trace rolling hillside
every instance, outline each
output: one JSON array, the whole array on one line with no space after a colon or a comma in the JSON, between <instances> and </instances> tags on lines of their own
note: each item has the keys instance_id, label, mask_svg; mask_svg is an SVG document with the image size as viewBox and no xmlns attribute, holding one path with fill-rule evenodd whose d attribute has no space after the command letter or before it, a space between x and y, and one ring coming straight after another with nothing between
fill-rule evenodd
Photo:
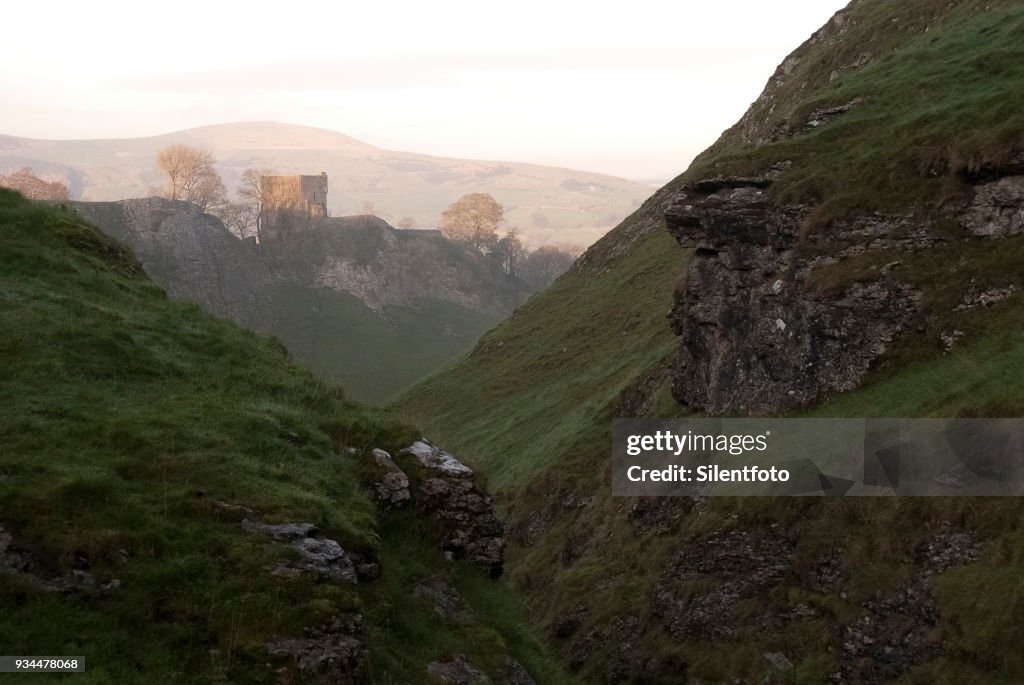
<instances>
[{"instance_id":1,"label":"rolling hillside","mask_svg":"<svg viewBox=\"0 0 1024 685\"><path fill-rule=\"evenodd\" d=\"M395 225L408 216L418 228L436 228L441 212L454 200L469 192L488 192L505 206L507 225L518 227L525 241L534 247L546 244L574 244L586 247L602 235L649 196L653 189L644 184L587 172L510 162L449 159L381 149L333 131L272 122L248 122L209 126L145 138L114 140L36 140L0 135L0 171L30 166L38 173L54 175L68 180L74 200L104 201L146 197L162 181L154 162L157 150L177 142L211 149L217 157L219 170L230 190L236 187L245 168L270 167L283 174L329 173L328 207L333 216L375 214Z\"/></svg>"}]
</instances>

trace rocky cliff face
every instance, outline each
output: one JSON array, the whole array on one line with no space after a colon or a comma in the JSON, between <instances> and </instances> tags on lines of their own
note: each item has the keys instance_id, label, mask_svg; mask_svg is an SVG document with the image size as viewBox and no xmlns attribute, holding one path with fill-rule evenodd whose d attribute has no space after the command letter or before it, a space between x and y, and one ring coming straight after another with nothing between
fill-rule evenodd
<instances>
[{"instance_id":1,"label":"rocky cliff face","mask_svg":"<svg viewBox=\"0 0 1024 685\"><path fill-rule=\"evenodd\" d=\"M245 326L256 326L260 320L259 311L266 306L266 291L276 279L268 265L259 255L251 244L239 241L214 217L204 213L191 204L153 197L106 203L74 202L71 207L106 233L131 249L150 276L174 298L192 301L215 315L231 319Z\"/></svg>"},{"instance_id":2,"label":"rocky cliff face","mask_svg":"<svg viewBox=\"0 0 1024 685\"><path fill-rule=\"evenodd\" d=\"M320 219L308 230L260 245L237 239L215 218L184 202L150 198L106 203L72 202L75 210L135 252L148 274L174 298L192 301L216 315L279 338L300 361L341 384L356 399L380 401L470 347L481 333L512 311L528 294L519 284L493 272L481 256L465 246L452 243L435 231L398 230L372 216Z\"/></svg>"},{"instance_id":3,"label":"rocky cliff face","mask_svg":"<svg viewBox=\"0 0 1024 685\"><path fill-rule=\"evenodd\" d=\"M466 246L446 240L438 231L395 229L381 219L371 216L320 219L312 232L295 236L275 249L275 255L293 268L293 277L313 285L351 294L375 311L383 311L388 305L413 306L425 299L444 301L497 316L507 316L527 294L521 285L493 272L474 251Z\"/></svg>"},{"instance_id":4,"label":"rocky cliff face","mask_svg":"<svg viewBox=\"0 0 1024 685\"><path fill-rule=\"evenodd\" d=\"M980 241L1010 237L1024 232L1024 182L1020 161L1014 160L976 180L969 195L927 214L874 212L835 220L825 230L807 231L812 206L774 201L769 197L772 176L710 179L689 183L675 198L666 213L667 228L682 246L695 250L670 316L674 330L681 338L681 350L674 366L674 395L682 404L711 413L744 412L759 414L781 411L853 389L909 333L937 334L928 329L971 297L966 291L957 305L930 297L937 289L956 288L954 283L928 283L918 288L905 265L913 261L946 259L951 252L965 256L985 247ZM988 293L1010 293L1016 287L1010 281ZM953 335L952 331L938 331L938 340Z\"/></svg>"}]
</instances>

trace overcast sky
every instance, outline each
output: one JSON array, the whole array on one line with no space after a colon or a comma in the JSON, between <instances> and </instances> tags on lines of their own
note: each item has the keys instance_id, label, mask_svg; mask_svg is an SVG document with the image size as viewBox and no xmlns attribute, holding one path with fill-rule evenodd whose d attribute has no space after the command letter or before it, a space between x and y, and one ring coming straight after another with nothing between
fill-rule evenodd
<instances>
[{"instance_id":1,"label":"overcast sky","mask_svg":"<svg viewBox=\"0 0 1024 685\"><path fill-rule=\"evenodd\" d=\"M782 59L847 2L843 0L636 0L612 3L522 0L512 3L436 0L432 2L283 2L272 12L263 9L271 3L181 0L168 3L54 1L5 3L0 40L0 133L37 138L85 138L145 136L214 123L266 119L329 128L381 147L446 156L531 162L592 170L636 179L674 176L741 115Z\"/></svg>"}]
</instances>

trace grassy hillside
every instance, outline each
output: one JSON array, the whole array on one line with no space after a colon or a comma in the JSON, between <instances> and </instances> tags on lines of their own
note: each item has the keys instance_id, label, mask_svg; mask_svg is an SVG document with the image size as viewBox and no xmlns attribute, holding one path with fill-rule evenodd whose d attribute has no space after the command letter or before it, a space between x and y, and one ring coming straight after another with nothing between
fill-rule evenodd
<instances>
[{"instance_id":1,"label":"grassy hillside","mask_svg":"<svg viewBox=\"0 0 1024 685\"><path fill-rule=\"evenodd\" d=\"M473 352L412 389L397 406L427 422L439 438L455 450L468 449L488 477L490 485L501 493L521 487L540 471L564 460L582 445L604 445L619 395L673 352L676 343L663 318L671 304L671 288L665 288L685 270L685 259L666 232L651 232L610 269L596 278L577 270L563 276L551 288L535 296L480 340Z\"/></svg>"},{"instance_id":2,"label":"grassy hillside","mask_svg":"<svg viewBox=\"0 0 1024 685\"><path fill-rule=\"evenodd\" d=\"M807 201L819 207L808 229L825 229L830 218L890 208L926 212L965 193L971 175L992 173L1024 150L1024 119L1015 103L1024 83L1024 12L1016 2L856 1L786 60L750 111L684 173L589 250L570 273L486 335L473 352L411 389L395 406L488 473L517 530L509 568L513 581L530 603L532 618L552 637L565 659L591 680L604 680L620 661L616 640L643 654L632 676L683 671L706 682L779 678L762 654L783 651L795 665L781 682L819 683L839 669L842 629L857 620L871 598L888 596L916 572L914 559L929 537L952 526L981 540L980 562L941 573L934 582L939 620L930 638L948 655L918 662L898 682L1019 682L1024 670L1012 641L1024 623L1024 551L1018 531L1024 512L1017 500L912 500L832 502L718 499L698 507L683 501L657 504L610 498L610 420L612 416L676 416L682 411L669 395L666 360L678 346L664 318L688 259L658 224L665 205L682 184L702 177L780 170L771 194L779 201ZM1024 413L1023 240L1020 236L944 255L946 261L908 260L903 271L932 298L958 297L965 283L1013 283L1018 294L991 308L957 314L947 321L966 334L949 355L937 345L921 346L874 373L862 388L804 412L814 416L1020 416ZM655 587L673 559L714 531L766 532L776 523L794 543L793 558L806 574L838 544L844 592L809 591L799 582L787 582L730 609L740 628L727 640L675 640L652 610ZM854 108L815 127L806 126L813 112L844 105L858 98ZM813 606L813 618L768 626L762 615L787 615ZM712 581L697 579L680 592L700 597ZM584 607L582 625L567 636L562 627ZM658 533L643 532L648 515Z\"/></svg>"},{"instance_id":3,"label":"grassy hillside","mask_svg":"<svg viewBox=\"0 0 1024 685\"><path fill-rule=\"evenodd\" d=\"M483 578L477 570L446 562L424 522L406 512L378 515L361 490L361 469L344 449L377 446L394 451L417 433L381 414L347 402L340 392L293 364L277 344L202 313L196 306L169 302L126 250L72 213L32 204L0 189L0 414L0 640L5 654L85 655L88 672L74 677L81 683L290 682L285 659L268 656L266 643L277 637L297 637L333 616L362 615L372 680L380 683L424 682L427 662L461 652L498 681L505 653L515 656L543 683L564 680L524 623L519 606L504 584ZM269 573L288 553L240 527L245 515L269 522L311 522L349 551L381 563L382 578L356 586ZM440 619L409 590L424 578L447 578L473 605L479 620L465 624ZM87 575L94 579L82 587L46 588ZM64 679L34 674L25 680L52 682Z\"/></svg>"},{"instance_id":4,"label":"grassy hillside","mask_svg":"<svg viewBox=\"0 0 1024 685\"><path fill-rule=\"evenodd\" d=\"M350 398L380 404L455 356L469 349L482 333L498 322L525 296L522 284L493 272L479 253L448 241L434 232L396 230L375 216L336 218L279 244L258 246L237 239L218 219L187 204L155 197L108 203L73 202L70 207L133 251L148 275L174 298L197 303L206 311L282 341L300 363L331 382L340 383Z\"/></svg>"},{"instance_id":5,"label":"grassy hillside","mask_svg":"<svg viewBox=\"0 0 1024 685\"><path fill-rule=\"evenodd\" d=\"M756 103L740 123L730 129L688 170L691 177L758 172L782 161L790 164L771 189L779 201L812 201L818 205L818 224L843 213L933 205L960 193L964 176L991 172L1021 152L1024 115L1016 101L1024 78L1024 8L1012 1L967 0L955 3L914 0L896 4L867 0L854 0L841 23L822 30L820 39L795 51L796 65L780 87L771 90L771 98ZM814 113L852 104L852 108L831 120ZM865 56L871 60L859 69L849 67Z\"/></svg>"},{"instance_id":6,"label":"grassy hillside","mask_svg":"<svg viewBox=\"0 0 1024 685\"><path fill-rule=\"evenodd\" d=\"M477 338L500 320L500 316L478 311L445 300L423 299L413 306L389 305L376 312L352 295L324 288L308 288L299 284L282 282L267 291L267 308L257 314L267 317L249 324L253 329L277 337L300 363L323 377L341 385L352 398L369 403L383 403L469 347Z\"/></svg>"}]
</instances>

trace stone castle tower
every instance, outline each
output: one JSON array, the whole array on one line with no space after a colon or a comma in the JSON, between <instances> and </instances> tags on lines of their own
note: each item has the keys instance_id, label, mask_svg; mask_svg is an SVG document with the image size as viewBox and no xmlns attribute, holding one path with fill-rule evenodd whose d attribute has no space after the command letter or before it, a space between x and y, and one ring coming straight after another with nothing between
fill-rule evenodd
<instances>
[{"instance_id":1,"label":"stone castle tower","mask_svg":"<svg viewBox=\"0 0 1024 685\"><path fill-rule=\"evenodd\" d=\"M318 175L266 176L261 177L263 196L261 216L261 225L265 231L281 234L310 226L312 219L328 216L326 201L328 189L328 178L325 171Z\"/></svg>"}]
</instances>

